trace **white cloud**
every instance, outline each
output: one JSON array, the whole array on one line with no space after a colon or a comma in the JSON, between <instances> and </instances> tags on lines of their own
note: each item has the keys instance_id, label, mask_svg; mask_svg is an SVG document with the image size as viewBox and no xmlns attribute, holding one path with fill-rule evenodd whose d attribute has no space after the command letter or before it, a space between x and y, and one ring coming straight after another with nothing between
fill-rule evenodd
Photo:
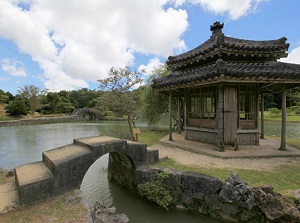
<instances>
[{"instance_id":1,"label":"white cloud","mask_svg":"<svg viewBox=\"0 0 300 223\"><path fill-rule=\"evenodd\" d=\"M166 10L162 7L170 0L153 0L149 1L131 0L104 0L100 1L94 0L9 0L0 0L0 36L11 40L16 44L20 51L30 55L39 65L44 72L45 82L45 87L53 91L64 89L69 90L88 86L87 81L94 81L107 77L107 70L111 67L122 67L133 64L135 52L160 56L167 56L185 49L185 44L181 37L188 27L186 10L170 8ZM26 10L22 10L17 4L21 2L26 5Z\"/></svg>"},{"instance_id":2,"label":"white cloud","mask_svg":"<svg viewBox=\"0 0 300 223\"><path fill-rule=\"evenodd\" d=\"M162 65L164 64L159 60L160 59L156 57L154 58L149 60L149 63L146 65L143 64L139 66L138 71L140 72L144 71L146 75L152 75L154 70L161 66Z\"/></svg>"},{"instance_id":3,"label":"white cloud","mask_svg":"<svg viewBox=\"0 0 300 223\"><path fill-rule=\"evenodd\" d=\"M16 76L25 77L27 76L26 72L26 68L25 68L24 64L16 60L6 58L1 60L1 69L5 72L11 74L12 76Z\"/></svg>"},{"instance_id":4,"label":"white cloud","mask_svg":"<svg viewBox=\"0 0 300 223\"><path fill-rule=\"evenodd\" d=\"M7 78L5 78L0 76L0 81L5 81L9 79Z\"/></svg>"},{"instance_id":5,"label":"white cloud","mask_svg":"<svg viewBox=\"0 0 300 223\"><path fill-rule=\"evenodd\" d=\"M264 1L270 1L268 0L174 0L176 6L177 5L181 5L185 2L188 2L192 4L199 5L206 10L213 13L220 14L228 13L230 19L235 20L250 13L255 13L257 8L258 4Z\"/></svg>"},{"instance_id":6,"label":"white cloud","mask_svg":"<svg viewBox=\"0 0 300 223\"><path fill-rule=\"evenodd\" d=\"M300 45L299 47L295 48L290 52L292 53L289 53L287 58L283 58L278 61L290 63L300 64Z\"/></svg>"}]
</instances>

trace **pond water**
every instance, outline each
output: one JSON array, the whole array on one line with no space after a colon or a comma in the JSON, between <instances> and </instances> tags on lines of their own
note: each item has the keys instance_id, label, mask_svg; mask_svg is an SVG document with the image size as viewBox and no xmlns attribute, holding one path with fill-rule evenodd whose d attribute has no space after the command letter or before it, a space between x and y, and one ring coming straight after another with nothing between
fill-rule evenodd
<instances>
[{"instance_id":1,"label":"pond water","mask_svg":"<svg viewBox=\"0 0 300 223\"><path fill-rule=\"evenodd\" d=\"M181 212L173 210L166 211L160 208L156 205L148 202L148 201L137 196L115 184L108 181L107 176L108 153L97 160L89 169L84 178L80 189L91 207L97 201L99 201L106 206L110 207L112 206L116 207L117 213L125 213L128 217L131 223L180 223L184 222L195 223L220 223L220 221L206 217L207 216L193 214L185 212Z\"/></svg>"},{"instance_id":2,"label":"pond water","mask_svg":"<svg viewBox=\"0 0 300 223\"><path fill-rule=\"evenodd\" d=\"M37 125L0 127L0 167L7 169L11 169L19 165L42 160L42 152L54 148L72 143L74 138L80 138L103 135L113 135L117 137L124 132L128 131L127 121L101 121L99 122L85 122ZM115 206L118 213L124 213L129 216L130 222L146 223L155 222L177 223L181 222L214 223L220 222L206 217L192 214L173 211L165 211L150 203L136 196L116 185L108 182L106 173L107 169L108 156L106 155L97 160L90 168L85 176L81 186L84 195L87 199L91 207L96 200L108 206ZM280 136L280 122L266 122L265 127L266 135L271 135ZM287 130L287 137L300 137L300 123L288 123ZM145 126L142 122L137 125L142 128Z\"/></svg>"}]
</instances>

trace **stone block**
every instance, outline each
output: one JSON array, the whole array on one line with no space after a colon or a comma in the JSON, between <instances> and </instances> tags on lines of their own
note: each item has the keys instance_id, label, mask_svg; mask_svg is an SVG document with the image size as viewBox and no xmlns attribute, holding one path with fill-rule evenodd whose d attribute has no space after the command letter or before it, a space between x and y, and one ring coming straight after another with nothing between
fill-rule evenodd
<instances>
[{"instance_id":1,"label":"stone block","mask_svg":"<svg viewBox=\"0 0 300 223\"><path fill-rule=\"evenodd\" d=\"M127 144L126 140L105 136L101 136L97 137L93 137L78 139L74 139L74 144L86 147L87 148L92 152L95 158L96 160L107 153L114 152L118 151L123 152L124 152L125 149Z\"/></svg>"},{"instance_id":2,"label":"stone block","mask_svg":"<svg viewBox=\"0 0 300 223\"><path fill-rule=\"evenodd\" d=\"M76 145L72 144L43 152L43 161L50 170L54 176L54 193L59 194L73 188L79 187L85 174L94 161L94 158L92 152L86 148Z\"/></svg>"},{"instance_id":3,"label":"stone block","mask_svg":"<svg viewBox=\"0 0 300 223\"><path fill-rule=\"evenodd\" d=\"M147 164L148 160L148 155L147 146L148 145L139 143L128 141L127 140L127 145L124 151L122 151L133 159L136 166L137 167L141 165L143 165Z\"/></svg>"},{"instance_id":4,"label":"stone block","mask_svg":"<svg viewBox=\"0 0 300 223\"><path fill-rule=\"evenodd\" d=\"M191 172L186 172L186 174L182 175L181 180L182 178L182 186L184 189L188 189L193 191L194 192L199 192L204 194L208 194L215 193L220 190L222 183L220 179L203 174L199 173Z\"/></svg>"},{"instance_id":5,"label":"stone block","mask_svg":"<svg viewBox=\"0 0 300 223\"><path fill-rule=\"evenodd\" d=\"M147 157L147 163L150 164L154 164L158 162L159 160L159 151L157 150L148 150Z\"/></svg>"},{"instance_id":6,"label":"stone block","mask_svg":"<svg viewBox=\"0 0 300 223\"><path fill-rule=\"evenodd\" d=\"M54 176L42 161L33 163L22 165L15 168L15 178L17 191L19 196L19 200L20 204L28 204L33 203L39 200L47 198L53 196L54 184Z\"/></svg>"},{"instance_id":7,"label":"stone block","mask_svg":"<svg viewBox=\"0 0 300 223\"><path fill-rule=\"evenodd\" d=\"M181 171L173 170L168 170L166 171L170 172L169 176L170 177L165 180L167 184L173 187L177 187L180 188L181 184L182 171L181 173Z\"/></svg>"}]
</instances>

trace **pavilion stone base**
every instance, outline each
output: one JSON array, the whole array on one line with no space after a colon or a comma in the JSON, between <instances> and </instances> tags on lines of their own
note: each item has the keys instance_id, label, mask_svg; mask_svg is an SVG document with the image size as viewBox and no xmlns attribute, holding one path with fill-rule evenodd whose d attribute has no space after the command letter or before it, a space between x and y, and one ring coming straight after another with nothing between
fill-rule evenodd
<instances>
[{"instance_id":1,"label":"pavilion stone base","mask_svg":"<svg viewBox=\"0 0 300 223\"><path fill-rule=\"evenodd\" d=\"M215 130L208 129L190 128L190 127L185 129L186 138L187 140L198 141L205 143L214 144L216 144L217 140L217 131Z\"/></svg>"},{"instance_id":2,"label":"pavilion stone base","mask_svg":"<svg viewBox=\"0 0 300 223\"><path fill-rule=\"evenodd\" d=\"M214 144L214 145L218 146L218 139L217 130L212 129L194 128L189 127L185 129L186 138L187 140L203 142L204 143ZM237 137L238 145L259 145L259 131L257 130L238 130L237 133Z\"/></svg>"},{"instance_id":3,"label":"pavilion stone base","mask_svg":"<svg viewBox=\"0 0 300 223\"><path fill-rule=\"evenodd\" d=\"M237 132L238 144L241 145L259 145L259 131L257 130L249 131L251 130L244 131L246 130L238 130Z\"/></svg>"}]
</instances>

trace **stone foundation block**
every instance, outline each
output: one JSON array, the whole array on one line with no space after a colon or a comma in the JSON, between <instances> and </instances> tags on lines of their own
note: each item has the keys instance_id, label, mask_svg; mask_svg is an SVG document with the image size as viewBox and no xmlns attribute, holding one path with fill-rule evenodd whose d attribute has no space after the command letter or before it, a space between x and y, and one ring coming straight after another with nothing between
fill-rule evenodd
<instances>
[{"instance_id":1,"label":"stone foundation block","mask_svg":"<svg viewBox=\"0 0 300 223\"><path fill-rule=\"evenodd\" d=\"M19 197L19 204L28 204L33 203L39 200L47 198L53 196L54 182L54 176L42 161L33 163L22 165L15 168L15 176L16 186Z\"/></svg>"},{"instance_id":2,"label":"stone foundation block","mask_svg":"<svg viewBox=\"0 0 300 223\"><path fill-rule=\"evenodd\" d=\"M77 145L73 144L61 147L51 150L43 152L43 161L50 170L54 176L54 193L59 194L73 188L79 187L85 174L94 161L93 155L91 151L85 148L81 147Z\"/></svg>"}]
</instances>

